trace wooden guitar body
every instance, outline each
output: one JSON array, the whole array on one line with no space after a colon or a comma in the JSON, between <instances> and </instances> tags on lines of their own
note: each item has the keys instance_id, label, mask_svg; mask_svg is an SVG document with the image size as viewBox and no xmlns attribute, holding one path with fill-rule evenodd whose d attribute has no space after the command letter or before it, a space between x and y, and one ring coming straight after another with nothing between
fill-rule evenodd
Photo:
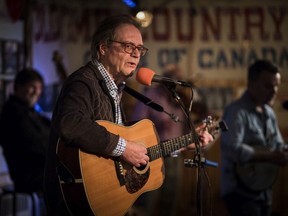
<instances>
[{"instance_id":1,"label":"wooden guitar body","mask_svg":"<svg viewBox=\"0 0 288 216\"><path fill-rule=\"evenodd\" d=\"M72 215L78 215L78 213L82 215L105 215L114 216L124 215L142 193L157 189L163 184L164 176L164 170L163 159L159 158L151 162L146 166L138 169L114 158L105 158L83 152L66 146L60 139L58 143L58 149L57 153L61 161L76 178L74 183L68 184L60 180L60 183L64 198L69 209ZM130 127L126 127L118 125L105 121L97 121L97 123L103 126L112 133L117 134L126 139L142 142L148 147L158 144L158 137L153 123L149 120L143 120ZM77 199L82 198L78 203L74 201L76 191L81 193ZM73 153L68 156L67 151L74 151L74 156ZM77 161L76 164L71 164L73 160Z\"/></svg>"},{"instance_id":2,"label":"wooden guitar body","mask_svg":"<svg viewBox=\"0 0 288 216\"><path fill-rule=\"evenodd\" d=\"M159 143L159 139L154 125L149 119L145 119L129 127L122 126L106 121L97 121L97 123L106 128L109 132L120 135L123 139L141 142L147 147L147 154L150 160L148 164L139 168L134 167L117 158L105 158L84 152L76 148L69 147L61 138L58 141L56 153L59 159L59 165L58 169L59 177L59 181L63 196L67 206L72 215L84 215L117 216L124 215L133 204L139 196L145 192L154 190L158 188L163 184L164 176L164 168L163 157L168 156L175 151L185 147L194 142L197 136L195 131L179 137ZM206 129L212 132L220 129L209 117L209 121Z\"/></svg>"}]
</instances>

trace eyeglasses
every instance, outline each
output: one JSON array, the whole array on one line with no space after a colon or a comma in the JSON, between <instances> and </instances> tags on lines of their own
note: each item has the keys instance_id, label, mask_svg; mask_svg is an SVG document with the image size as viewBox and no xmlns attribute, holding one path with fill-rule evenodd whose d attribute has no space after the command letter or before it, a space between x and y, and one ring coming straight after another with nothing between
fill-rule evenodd
<instances>
[{"instance_id":1,"label":"eyeglasses","mask_svg":"<svg viewBox=\"0 0 288 216\"><path fill-rule=\"evenodd\" d=\"M134 44L127 42L122 42L113 40L109 40L112 42L119 43L121 44L123 48L126 53L131 54L136 50L134 49L138 49L138 52L139 50L141 56L144 56L147 52L148 50L149 49L143 46L135 46Z\"/></svg>"}]
</instances>

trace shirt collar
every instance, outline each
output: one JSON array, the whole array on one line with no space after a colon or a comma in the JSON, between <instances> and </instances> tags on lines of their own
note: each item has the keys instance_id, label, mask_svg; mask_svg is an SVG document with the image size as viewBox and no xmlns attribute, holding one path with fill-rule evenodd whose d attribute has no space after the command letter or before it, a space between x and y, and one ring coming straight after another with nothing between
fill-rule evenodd
<instances>
[{"instance_id":1,"label":"shirt collar","mask_svg":"<svg viewBox=\"0 0 288 216\"><path fill-rule=\"evenodd\" d=\"M105 68L102 63L101 63L95 59L92 62L98 69L103 77L109 91L110 92L114 92L121 93L124 88L126 83L124 82L121 83L117 86L113 79L112 79L110 75Z\"/></svg>"}]
</instances>

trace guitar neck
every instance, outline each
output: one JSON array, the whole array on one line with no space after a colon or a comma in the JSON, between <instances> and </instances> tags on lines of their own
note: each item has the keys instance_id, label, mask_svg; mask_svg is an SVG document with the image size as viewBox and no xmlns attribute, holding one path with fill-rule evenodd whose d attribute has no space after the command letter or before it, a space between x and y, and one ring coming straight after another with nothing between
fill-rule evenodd
<instances>
[{"instance_id":1,"label":"guitar neck","mask_svg":"<svg viewBox=\"0 0 288 216\"><path fill-rule=\"evenodd\" d=\"M159 158L168 156L173 152L187 146L192 143L198 140L198 135L196 131L192 129L192 132L188 134L179 137L166 141L160 142L159 144L152 146L147 149L148 151L148 155L151 161L155 160ZM224 121L218 122L213 120L211 116L209 116L203 121L206 125L205 129L209 131L210 134L214 136L218 133L221 128L222 131L226 131L229 129Z\"/></svg>"},{"instance_id":2,"label":"guitar neck","mask_svg":"<svg viewBox=\"0 0 288 216\"><path fill-rule=\"evenodd\" d=\"M148 155L151 161L155 160L161 157L165 157L170 155L173 152L187 146L188 145L194 142L195 139L193 137L195 136L191 133L183 136L177 137L177 138L166 141L160 142L159 144L152 146L147 149L148 151Z\"/></svg>"}]
</instances>

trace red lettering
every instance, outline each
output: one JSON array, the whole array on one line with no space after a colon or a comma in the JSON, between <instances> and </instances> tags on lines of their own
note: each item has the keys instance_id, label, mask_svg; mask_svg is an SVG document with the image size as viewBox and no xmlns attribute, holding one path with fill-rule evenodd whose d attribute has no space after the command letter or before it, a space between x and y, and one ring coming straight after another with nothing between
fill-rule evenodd
<instances>
[{"instance_id":1,"label":"red lettering","mask_svg":"<svg viewBox=\"0 0 288 216\"><path fill-rule=\"evenodd\" d=\"M90 38L85 38L85 42L87 43L91 43L91 39L96 29L102 20L107 17L111 15L111 10L107 8L96 8L92 9L92 17L94 20L95 21L91 22L91 26L88 28L92 28Z\"/></svg>"},{"instance_id":2,"label":"red lettering","mask_svg":"<svg viewBox=\"0 0 288 216\"><path fill-rule=\"evenodd\" d=\"M62 20L60 16L61 12L60 7L53 4L51 4L48 9L48 15L47 29L48 29L44 37L44 41L48 42L51 41L55 41L59 39L60 37L61 30L61 26L63 26Z\"/></svg>"},{"instance_id":3,"label":"red lettering","mask_svg":"<svg viewBox=\"0 0 288 216\"><path fill-rule=\"evenodd\" d=\"M210 39L208 35L208 31L211 30L211 32L213 35L215 40L219 41L220 39L221 28L221 24L220 19L221 9L217 8L215 8L215 15L212 19L212 16L211 16L206 8L201 8L202 19L202 33L201 38L204 42L205 41L211 40ZM214 24L212 20L216 20Z\"/></svg>"},{"instance_id":4,"label":"red lettering","mask_svg":"<svg viewBox=\"0 0 288 216\"><path fill-rule=\"evenodd\" d=\"M260 37L262 40L268 40L269 38L269 36L267 32L265 32L264 27L264 20L265 18L263 8L257 7L254 7L250 8L244 8L245 20L244 19L245 24L245 28L244 39L251 40L253 40L251 31L253 27L254 28L258 28L259 29ZM254 17L257 20L253 20Z\"/></svg>"},{"instance_id":5,"label":"red lettering","mask_svg":"<svg viewBox=\"0 0 288 216\"><path fill-rule=\"evenodd\" d=\"M157 41L165 41L170 40L170 30L171 22L170 15L167 8L156 8L155 10L154 8L153 14L154 16L152 24L152 30L153 38ZM160 32L161 28L159 27L162 27L163 31L162 33Z\"/></svg>"},{"instance_id":6,"label":"red lettering","mask_svg":"<svg viewBox=\"0 0 288 216\"><path fill-rule=\"evenodd\" d=\"M195 24L194 21L195 13L195 9L193 8L188 9L188 21L186 22L183 21L184 12L182 8L178 8L174 9L174 12L176 20L176 28L177 36L178 40L182 42L193 41L194 37L194 28ZM184 23L187 23L188 31L187 35L182 32L182 28Z\"/></svg>"},{"instance_id":7,"label":"red lettering","mask_svg":"<svg viewBox=\"0 0 288 216\"><path fill-rule=\"evenodd\" d=\"M45 17L46 11L44 6L42 5L37 5L34 12L34 21L33 25L34 29L34 40L37 42L44 38L45 30L44 32L45 21Z\"/></svg>"},{"instance_id":8,"label":"red lettering","mask_svg":"<svg viewBox=\"0 0 288 216\"><path fill-rule=\"evenodd\" d=\"M83 42L91 43L91 37L99 22L105 17L109 16L111 11L110 9L86 9L80 10L77 8L67 6L52 4L48 6L41 4L34 8L34 40L39 41L50 42L60 40L60 39L64 42L76 42L82 39Z\"/></svg>"},{"instance_id":9,"label":"red lettering","mask_svg":"<svg viewBox=\"0 0 288 216\"><path fill-rule=\"evenodd\" d=\"M269 9L268 7L268 12L271 16L272 20L274 23L275 28L275 32L274 32L273 36L276 41L279 41L283 39L283 38L280 28L281 30L281 24L282 26L285 17L287 13L287 8L282 8L284 7L278 8L274 7L270 7Z\"/></svg>"},{"instance_id":10,"label":"red lettering","mask_svg":"<svg viewBox=\"0 0 288 216\"><path fill-rule=\"evenodd\" d=\"M170 41L173 35L178 42L191 42L195 40L196 35L200 35L200 40L205 41L214 40L219 41L224 39L222 34L227 33L226 39L232 42L240 40L247 41L258 40L267 41L269 37L275 41L279 41L284 40L284 28L286 24L288 11L286 6L258 7L250 7L222 6L208 9L204 7L199 8L195 17L195 7L186 8L182 7L168 8L154 8L153 13L154 17L150 28L144 29L143 36L144 42L148 38L154 41ZM59 5L55 4L37 4L34 8L33 15L34 41L39 41L50 42L60 40L63 42L77 42L90 43L95 30L102 19L110 15L113 11L109 8L82 8L65 5ZM173 19L175 16L175 24Z\"/></svg>"},{"instance_id":11,"label":"red lettering","mask_svg":"<svg viewBox=\"0 0 288 216\"><path fill-rule=\"evenodd\" d=\"M66 12L68 17L69 17L67 24L66 22L67 27L66 32L68 33L67 38L69 42L76 42L79 37L79 32L77 30L76 26L78 22L77 18L80 16L80 11L76 9L78 8L73 8L69 7Z\"/></svg>"},{"instance_id":12,"label":"red lettering","mask_svg":"<svg viewBox=\"0 0 288 216\"><path fill-rule=\"evenodd\" d=\"M237 27L236 23L236 18L240 16L241 14L241 12L239 8L233 7L229 7L227 8L223 8L222 11L228 16L228 20L229 24L227 30L229 31L228 35L228 39L231 41L235 41L238 40L237 34L236 31L236 27Z\"/></svg>"}]
</instances>

